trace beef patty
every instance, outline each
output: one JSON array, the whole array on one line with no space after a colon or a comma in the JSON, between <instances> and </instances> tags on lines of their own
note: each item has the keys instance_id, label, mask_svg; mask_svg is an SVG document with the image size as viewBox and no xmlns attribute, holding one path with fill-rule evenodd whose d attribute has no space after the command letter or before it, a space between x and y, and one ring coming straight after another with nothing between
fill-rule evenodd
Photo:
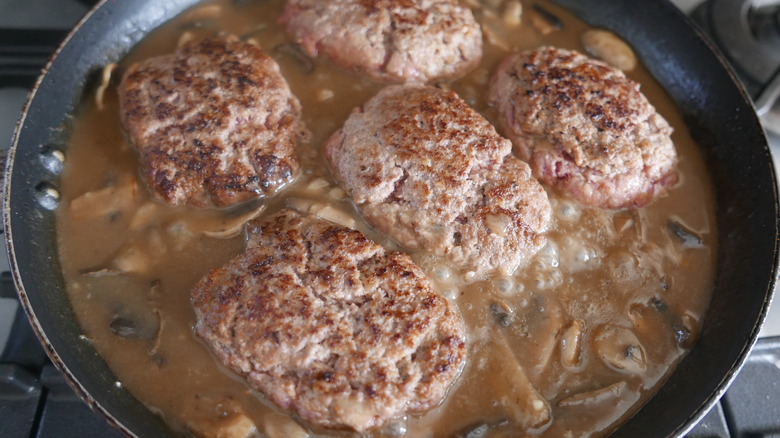
<instances>
[{"instance_id":1,"label":"beef patty","mask_svg":"<svg viewBox=\"0 0 780 438\"><path fill-rule=\"evenodd\" d=\"M644 206L665 193L676 180L676 152L671 138L672 128L639 90L639 84L626 77L621 71L576 52L550 47L510 55L501 63L490 84L490 102L498 107L503 128L512 141L519 156L530 163L536 177L567 192L584 205L618 209Z\"/></svg>"},{"instance_id":2,"label":"beef patty","mask_svg":"<svg viewBox=\"0 0 780 438\"><path fill-rule=\"evenodd\" d=\"M460 76L477 65L482 56L482 32L470 9L460 5L457 0L424 0L420 1L398 0L288 0L281 19L287 30L312 57L321 53L342 67L368 75L377 80L388 82L427 81Z\"/></svg>"},{"instance_id":3,"label":"beef patty","mask_svg":"<svg viewBox=\"0 0 780 438\"><path fill-rule=\"evenodd\" d=\"M196 331L225 365L246 378L250 386L262 392L281 407L293 410L306 420L323 427L349 427L361 432L380 425L391 417L425 410L439 403L461 370L466 356L463 324L446 299L433 291L430 281L405 253L387 251L357 231L289 210L282 211L265 219L249 222L247 250L220 268L211 270L192 290L192 301L197 317Z\"/></svg>"},{"instance_id":4,"label":"beef patty","mask_svg":"<svg viewBox=\"0 0 780 438\"><path fill-rule=\"evenodd\" d=\"M511 143L497 134L493 126L454 93L423 85L394 85L387 87L350 115L344 126L329 139L325 147L325 155L337 179L349 192L366 220L380 231L387 234L409 250L422 250L447 257L457 267L474 271L479 276L496 271L511 273L542 246L550 219L550 206L545 190L532 176L528 165L511 155Z\"/></svg>"},{"instance_id":5,"label":"beef patty","mask_svg":"<svg viewBox=\"0 0 780 438\"><path fill-rule=\"evenodd\" d=\"M139 153L143 177L156 196L172 205L188 205L198 207L233 205L249 199L272 194L295 177L300 168L295 154L295 144L307 135L300 119L300 104L292 94L275 61L262 50L233 36L222 36L184 45L173 54L156 57L131 65L125 73L119 88L121 118L132 143Z\"/></svg>"}]
</instances>

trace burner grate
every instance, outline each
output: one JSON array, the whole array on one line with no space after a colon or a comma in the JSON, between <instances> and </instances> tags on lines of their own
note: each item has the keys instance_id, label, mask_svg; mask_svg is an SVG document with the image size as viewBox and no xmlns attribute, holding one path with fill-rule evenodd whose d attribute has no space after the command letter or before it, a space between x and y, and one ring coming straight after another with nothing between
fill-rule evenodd
<instances>
[{"instance_id":1,"label":"burner grate","mask_svg":"<svg viewBox=\"0 0 780 438\"><path fill-rule=\"evenodd\" d=\"M51 55L68 33L66 31L46 29L0 29L0 82L3 86L31 88Z\"/></svg>"},{"instance_id":2,"label":"burner grate","mask_svg":"<svg viewBox=\"0 0 780 438\"><path fill-rule=\"evenodd\" d=\"M60 372L51 364L36 337L20 305L17 309L8 342L0 355L0 438L78 438L103 437L107 438L122 437L121 433L96 414L76 395ZM6 272L0 275L0 296L5 297L16 296L10 274Z\"/></svg>"}]
</instances>

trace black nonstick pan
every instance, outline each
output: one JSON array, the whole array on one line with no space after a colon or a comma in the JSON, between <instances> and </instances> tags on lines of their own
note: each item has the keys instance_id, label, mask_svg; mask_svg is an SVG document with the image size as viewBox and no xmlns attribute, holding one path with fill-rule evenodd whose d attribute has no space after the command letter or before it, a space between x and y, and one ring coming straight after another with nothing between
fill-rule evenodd
<instances>
[{"instance_id":1,"label":"black nonstick pan","mask_svg":"<svg viewBox=\"0 0 780 438\"><path fill-rule=\"evenodd\" d=\"M702 146L716 188L719 249L713 298L698 342L679 365L655 397L613 434L619 437L683 436L713 406L739 371L757 337L771 299L778 263L778 200L774 169L766 139L750 100L724 62L682 13L665 0L554 0L593 26L608 28L629 42L681 111L694 138ZM168 436L174 434L164 422L117 384L114 375L92 347L78 338L82 333L68 300L58 259L54 212L58 203L57 185L62 163L58 151L65 151L68 123L84 92L105 64L117 61L150 31L198 1L194 0L103 0L79 23L57 52L36 85L25 108L8 159L3 201L5 234L15 282L24 307L48 354L88 404L128 435L143 437Z\"/></svg>"}]
</instances>

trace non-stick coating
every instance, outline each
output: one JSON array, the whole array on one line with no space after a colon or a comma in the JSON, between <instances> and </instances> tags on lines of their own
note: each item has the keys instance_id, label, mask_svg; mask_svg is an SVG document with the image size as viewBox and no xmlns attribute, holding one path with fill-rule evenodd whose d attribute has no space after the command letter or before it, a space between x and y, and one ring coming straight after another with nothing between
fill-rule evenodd
<instances>
[{"instance_id":1,"label":"non-stick coating","mask_svg":"<svg viewBox=\"0 0 780 438\"><path fill-rule=\"evenodd\" d=\"M718 399L739 370L756 339L773 291L777 265L778 203L774 169L765 136L746 94L690 21L666 0L555 0L592 25L609 28L628 41L682 111L693 136L703 147L716 187L718 210L719 250L716 286L700 339L688 356L684 359L657 395L614 436L639 437L682 436ZM68 122L85 89L105 64L116 61L151 30L198 0L105 0L73 31L33 93L11 151L4 202L4 221L10 257L20 297L52 359L75 383L77 390L94 407L129 432L145 437L170 436L170 430L115 382L115 377L81 334L67 300L57 254L54 213L39 202L48 187L56 188L58 175L41 159L51 147L65 149Z\"/></svg>"}]
</instances>

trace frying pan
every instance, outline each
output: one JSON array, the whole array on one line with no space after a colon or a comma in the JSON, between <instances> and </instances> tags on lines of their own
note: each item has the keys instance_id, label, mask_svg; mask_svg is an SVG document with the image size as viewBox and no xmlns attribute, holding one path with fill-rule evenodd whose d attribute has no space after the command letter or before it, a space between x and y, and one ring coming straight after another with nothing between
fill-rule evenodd
<instances>
[{"instance_id":1,"label":"frying pan","mask_svg":"<svg viewBox=\"0 0 780 438\"><path fill-rule=\"evenodd\" d=\"M775 175L766 139L749 98L722 60L683 14L665 0L554 0L594 26L609 28L628 41L681 110L692 135L703 148L716 190L719 249L712 302L704 319L700 340L677 367L655 397L613 434L617 437L683 436L717 402L741 367L754 344L771 299L778 261L778 201ZM9 153L3 200L3 218L9 257L20 300L49 356L86 402L129 436L155 437L170 436L173 432L121 386L92 346L80 338L81 331L67 298L58 258L54 211L58 202L57 186L61 164L55 151L65 151L69 121L84 92L105 64L119 60L139 39L198 0L102 0L70 33L39 79L25 107Z\"/></svg>"}]
</instances>

